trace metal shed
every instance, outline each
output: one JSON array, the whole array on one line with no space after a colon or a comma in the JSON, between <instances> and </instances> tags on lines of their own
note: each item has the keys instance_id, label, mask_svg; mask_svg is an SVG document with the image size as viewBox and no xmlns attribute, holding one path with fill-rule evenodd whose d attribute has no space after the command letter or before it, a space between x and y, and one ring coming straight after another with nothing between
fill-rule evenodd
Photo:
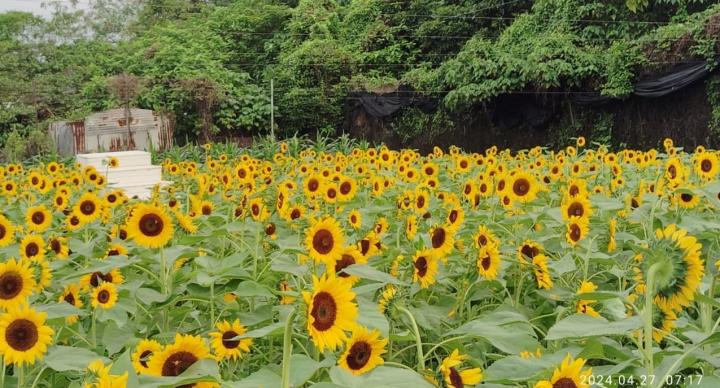
<instances>
[{"instance_id":1,"label":"metal shed","mask_svg":"<svg viewBox=\"0 0 720 388\"><path fill-rule=\"evenodd\" d=\"M146 151L157 150L166 150L172 146L173 132L173 123L168 116L146 109L130 109L130 130L131 136L128 136L128 128L124 109L112 109L106 111L95 113L87 117L82 121L69 122L65 121L50 124L49 131L50 136L54 139L58 153L62 155L73 155L85 153L132 150L142 150Z\"/></svg>"}]
</instances>

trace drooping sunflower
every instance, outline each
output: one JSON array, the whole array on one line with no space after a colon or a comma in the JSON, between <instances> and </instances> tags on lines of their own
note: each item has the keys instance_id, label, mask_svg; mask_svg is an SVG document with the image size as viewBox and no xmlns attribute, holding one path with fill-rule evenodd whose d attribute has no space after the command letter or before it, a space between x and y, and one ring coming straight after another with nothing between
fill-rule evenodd
<instances>
[{"instance_id":1,"label":"drooping sunflower","mask_svg":"<svg viewBox=\"0 0 720 388\"><path fill-rule=\"evenodd\" d=\"M666 307L662 307L658 306L658 308L654 308L652 312L652 324L653 326L652 335L654 342L660 343L676 326L676 322L678 318L676 314L673 310Z\"/></svg>"},{"instance_id":2,"label":"drooping sunflower","mask_svg":"<svg viewBox=\"0 0 720 388\"><path fill-rule=\"evenodd\" d=\"M100 307L104 309L109 309L115 306L118 299L118 293L115 284L107 282L103 282L103 283L93 289L91 301L92 308Z\"/></svg>"},{"instance_id":3,"label":"drooping sunflower","mask_svg":"<svg viewBox=\"0 0 720 388\"><path fill-rule=\"evenodd\" d=\"M608 243L607 250L609 254L617 249L616 234L617 220L613 217L609 222L608 227L609 231L608 238Z\"/></svg>"},{"instance_id":4,"label":"drooping sunflower","mask_svg":"<svg viewBox=\"0 0 720 388\"><path fill-rule=\"evenodd\" d=\"M524 203L529 202L535 199L539 190L539 186L535 177L527 172L521 170L515 172L509 179L509 193L512 197L513 201Z\"/></svg>"},{"instance_id":5,"label":"drooping sunflower","mask_svg":"<svg viewBox=\"0 0 720 388\"><path fill-rule=\"evenodd\" d=\"M139 245L148 248L157 248L165 246L173 236L174 228L172 221L162 208L153 205L141 204L132 210L132 214L128 220L126 226L128 237L132 239Z\"/></svg>"},{"instance_id":6,"label":"drooping sunflower","mask_svg":"<svg viewBox=\"0 0 720 388\"><path fill-rule=\"evenodd\" d=\"M354 303L355 293L351 291L352 284L342 279L326 273L320 279L313 275L313 293L303 292L303 296L307 306L307 329L316 347L321 351L327 349L334 350L348 339L345 331L351 331L357 327L356 319L358 315L358 306Z\"/></svg>"},{"instance_id":7,"label":"drooping sunflower","mask_svg":"<svg viewBox=\"0 0 720 388\"><path fill-rule=\"evenodd\" d=\"M202 338L197 336L179 334L176 334L174 343L166 346L160 350L154 353L148 362L148 374L158 376L167 376L172 377L180 375L198 361L211 358L208 346ZM209 383L195 383L194 387L211 387L217 385Z\"/></svg>"},{"instance_id":8,"label":"drooping sunflower","mask_svg":"<svg viewBox=\"0 0 720 388\"><path fill-rule=\"evenodd\" d=\"M33 277L28 263L24 261L17 261L13 258L3 263L0 263L0 308L7 310L16 307L18 307L27 303L27 299L32 293L35 286L35 281Z\"/></svg>"},{"instance_id":9,"label":"drooping sunflower","mask_svg":"<svg viewBox=\"0 0 720 388\"><path fill-rule=\"evenodd\" d=\"M430 231L430 239L431 243L434 253L435 257L442 258L446 258L447 256L452 250L454 244L454 240L453 231L446 227L442 226L434 226Z\"/></svg>"},{"instance_id":10,"label":"drooping sunflower","mask_svg":"<svg viewBox=\"0 0 720 388\"><path fill-rule=\"evenodd\" d=\"M552 377L548 380L543 380L536 383L535 388L558 388L562 387L589 388L588 379L592 372L591 368L583 370L585 364L585 360L581 358L573 360L572 356L568 354L559 367L554 370Z\"/></svg>"},{"instance_id":11,"label":"drooping sunflower","mask_svg":"<svg viewBox=\"0 0 720 388\"><path fill-rule=\"evenodd\" d=\"M78 200L73 209L73 214L77 216L81 224L87 224L97 219L102 214L102 201L93 193L85 193Z\"/></svg>"},{"instance_id":12,"label":"drooping sunflower","mask_svg":"<svg viewBox=\"0 0 720 388\"><path fill-rule=\"evenodd\" d=\"M388 284L385 288L380 295L378 302L378 308L380 312L384 314L394 299L397 293L397 289L392 284Z\"/></svg>"},{"instance_id":13,"label":"drooping sunflower","mask_svg":"<svg viewBox=\"0 0 720 388\"><path fill-rule=\"evenodd\" d=\"M47 315L44 311L39 313L29 307L25 306L20 308L12 308L0 316L0 351L3 355L5 363L19 365L27 364L32 365L46 353L48 345L52 342L52 337L54 330L50 327L45 325L45 320Z\"/></svg>"},{"instance_id":14,"label":"drooping sunflower","mask_svg":"<svg viewBox=\"0 0 720 388\"><path fill-rule=\"evenodd\" d=\"M460 354L459 349L455 349L448 357L444 358L439 368L442 374L447 387L458 388L464 388L465 386L478 385L482 380L482 372L480 368L473 368L461 370L458 369L461 364L469 358L468 355Z\"/></svg>"},{"instance_id":15,"label":"drooping sunflower","mask_svg":"<svg viewBox=\"0 0 720 388\"><path fill-rule=\"evenodd\" d=\"M346 345L346 349L338 361L338 365L342 368L357 376L365 373L384 363L382 355L387 352L385 348L389 340L381 338L378 330L369 330L360 326L354 331L352 336Z\"/></svg>"},{"instance_id":16,"label":"drooping sunflower","mask_svg":"<svg viewBox=\"0 0 720 388\"><path fill-rule=\"evenodd\" d=\"M305 243L311 257L317 262L323 262L329 267L334 266L336 262L341 256L345 240L342 230L336 220L329 216L319 220L311 225L307 232Z\"/></svg>"},{"instance_id":17,"label":"drooping sunflower","mask_svg":"<svg viewBox=\"0 0 720 388\"><path fill-rule=\"evenodd\" d=\"M476 262L478 270L480 275L489 280L492 280L497 278L501 263L499 250L496 245L491 243L481 247Z\"/></svg>"},{"instance_id":18,"label":"drooping sunflower","mask_svg":"<svg viewBox=\"0 0 720 388\"><path fill-rule=\"evenodd\" d=\"M26 223L27 227L30 231L42 233L49 228L52 222L52 217L50 212L45 205L40 205L28 208L26 212Z\"/></svg>"},{"instance_id":19,"label":"drooping sunflower","mask_svg":"<svg viewBox=\"0 0 720 388\"><path fill-rule=\"evenodd\" d=\"M8 245L13 242L15 233L15 227L4 215L0 214L0 247L4 247Z\"/></svg>"},{"instance_id":20,"label":"drooping sunflower","mask_svg":"<svg viewBox=\"0 0 720 388\"><path fill-rule=\"evenodd\" d=\"M573 246L586 237L588 233L589 229L588 222L586 218L571 216L566 226L566 241Z\"/></svg>"},{"instance_id":21,"label":"drooping sunflower","mask_svg":"<svg viewBox=\"0 0 720 388\"><path fill-rule=\"evenodd\" d=\"M656 230L657 245L656 249L664 253L657 255L656 260L662 260L661 270L657 272L657 290L655 301L657 305L668 310L678 311L685 307L689 306L694 299L701 282L705 269L703 261L700 257L702 246L695 237L689 236L685 230L678 228L674 225L670 225L663 229ZM650 267L653 263L653 260L643 260L642 264L646 267L640 272L645 274L649 273Z\"/></svg>"},{"instance_id":22,"label":"drooping sunflower","mask_svg":"<svg viewBox=\"0 0 720 388\"><path fill-rule=\"evenodd\" d=\"M19 250L22 258L28 260L35 260L39 261L44 259L45 255L45 244L41 236L37 235L26 235L21 241Z\"/></svg>"},{"instance_id":23,"label":"drooping sunflower","mask_svg":"<svg viewBox=\"0 0 720 388\"><path fill-rule=\"evenodd\" d=\"M413 275L413 281L419 283L421 288L426 288L435 283L438 270L438 261L434 251L425 249L417 252L413 259L414 272Z\"/></svg>"},{"instance_id":24,"label":"drooping sunflower","mask_svg":"<svg viewBox=\"0 0 720 388\"><path fill-rule=\"evenodd\" d=\"M229 359L236 360L241 358L244 353L248 353L253 342L252 338L235 339L240 335L244 334L247 331L237 318L232 324L227 321L222 321L217 324L218 331L210 333L212 347L216 356L220 360Z\"/></svg>"},{"instance_id":25,"label":"drooping sunflower","mask_svg":"<svg viewBox=\"0 0 720 388\"><path fill-rule=\"evenodd\" d=\"M533 265L533 268L538 288L551 289L553 286L553 282L547 266L547 257L542 253L535 256L532 261Z\"/></svg>"}]
</instances>

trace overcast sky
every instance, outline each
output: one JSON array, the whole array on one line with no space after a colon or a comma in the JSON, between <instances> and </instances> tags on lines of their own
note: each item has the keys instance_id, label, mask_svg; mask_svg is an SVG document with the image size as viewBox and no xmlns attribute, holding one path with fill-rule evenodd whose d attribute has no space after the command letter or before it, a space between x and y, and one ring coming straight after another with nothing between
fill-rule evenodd
<instances>
[{"instance_id":1,"label":"overcast sky","mask_svg":"<svg viewBox=\"0 0 720 388\"><path fill-rule=\"evenodd\" d=\"M10 10L30 12L40 16L47 17L51 15L51 7L43 8L42 5L47 0L0 0L0 12L10 11ZM86 8L88 3L91 0L79 0L77 7L82 8ZM69 7L72 3L68 0L60 0Z\"/></svg>"}]
</instances>

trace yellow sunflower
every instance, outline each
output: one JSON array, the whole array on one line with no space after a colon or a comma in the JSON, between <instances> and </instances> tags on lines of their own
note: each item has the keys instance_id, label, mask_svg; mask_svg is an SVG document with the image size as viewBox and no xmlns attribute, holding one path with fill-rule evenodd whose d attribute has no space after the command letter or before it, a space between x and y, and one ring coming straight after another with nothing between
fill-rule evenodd
<instances>
[{"instance_id":1,"label":"yellow sunflower","mask_svg":"<svg viewBox=\"0 0 720 388\"><path fill-rule=\"evenodd\" d=\"M345 240L341 229L337 221L331 217L326 217L313 223L307 231L305 243L311 257L317 262L323 262L329 267L334 266L335 262L341 258L343 247Z\"/></svg>"},{"instance_id":2,"label":"yellow sunflower","mask_svg":"<svg viewBox=\"0 0 720 388\"><path fill-rule=\"evenodd\" d=\"M335 263L334 270L337 276L346 279L354 284L360 279L356 276L353 276L349 274L342 272L342 270L354 264L363 264L367 263L367 258L361 254L357 248L353 246L349 246L343 250L340 258Z\"/></svg>"},{"instance_id":3,"label":"yellow sunflower","mask_svg":"<svg viewBox=\"0 0 720 388\"><path fill-rule=\"evenodd\" d=\"M313 275L313 293L303 292L303 296L307 306L307 329L316 347L321 351L327 349L334 350L348 339L345 331L352 331L357 325L358 308L354 302L355 293L351 291L351 283L331 275L324 274L320 279Z\"/></svg>"},{"instance_id":4,"label":"yellow sunflower","mask_svg":"<svg viewBox=\"0 0 720 388\"><path fill-rule=\"evenodd\" d=\"M569 221L566 225L566 241L573 246L586 237L588 233L589 229L588 222L586 218L571 216Z\"/></svg>"},{"instance_id":5,"label":"yellow sunflower","mask_svg":"<svg viewBox=\"0 0 720 388\"><path fill-rule=\"evenodd\" d=\"M162 349L161 344L155 340L147 339L143 339L137 345L134 352L131 357L132 364L136 372L140 374L149 374L150 371L148 363L153 355L159 353Z\"/></svg>"},{"instance_id":6,"label":"yellow sunflower","mask_svg":"<svg viewBox=\"0 0 720 388\"><path fill-rule=\"evenodd\" d=\"M589 200L586 196L579 196L572 197L566 196L563 200L561 208L562 214L563 219L567 221L573 216L587 219L591 216L592 212L591 204Z\"/></svg>"},{"instance_id":7,"label":"yellow sunflower","mask_svg":"<svg viewBox=\"0 0 720 388\"><path fill-rule=\"evenodd\" d=\"M365 373L384 363L382 355L387 352L385 348L389 340L381 338L378 330L369 330L360 326L354 331L352 336L346 345L346 349L338 361L338 365L342 368L357 376Z\"/></svg>"},{"instance_id":8,"label":"yellow sunflower","mask_svg":"<svg viewBox=\"0 0 720 388\"><path fill-rule=\"evenodd\" d=\"M413 258L413 265L415 270L413 274L413 281L419 283L421 288L426 288L435 283L438 270L438 261L434 255L434 251L425 249L427 250L418 251Z\"/></svg>"},{"instance_id":9,"label":"yellow sunflower","mask_svg":"<svg viewBox=\"0 0 720 388\"><path fill-rule=\"evenodd\" d=\"M452 250L454 243L454 238L452 230L448 228L441 226L434 226L430 231L430 239L431 243L434 253L435 257L437 257L445 259Z\"/></svg>"},{"instance_id":10,"label":"yellow sunflower","mask_svg":"<svg viewBox=\"0 0 720 388\"><path fill-rule=\"evenodd\" d=\"M84 275L80 280L80 285L84 292L92 288L98 287L100 285L104 282L111 283L118 285L124 283L124 278L119 269L114 269L109 272L103 273L98 271Z\"/></svg>"},{"instance_id":11,"label":"yellow sunflower","mask_svg":"<svg viewBox=\"0 0 720 388\"><path fill-rule=\"evenodd\" d=\"M554 370L552 377L548 380L543 380L536 383L535 388L553 388L564 387L589 388L588 379L592 372L590 368L588 369L582 370L585 364L585 360L581 358L574 360L570 354L568 354L559 367Z\"/></svg>"},{"instance_id":12,"label":"yellow sunflower","mask_svg":"<svg viewBox=\"0 0 720 388\"><path fill-rule=\"evenodd\" d=\"M547 258L544 254L540 253L534 257L532 261L533 265L534 272L538 288L551 289L553 286L553 282L547 266Z\"/></svg>"},{"instance_id":13,"label":"yellow sunflower","mask_svg":"<svg viewBox=\"0 0 720 388\"><path fill-rule=\"evenodd\" d=\"M349 213L348 217L348 221L352 228L356 230L357 230L361 227L362 223L362 217L359 211L357 210L353 210Z\"/></svg>"},{"instance_id":14,"label":"yellow sunflower","mask_svg":"<svg viewBox=\"0 0 720 388\"><path fill-rule=\"evenodd\" d=\"M482 372L480 368L473 368L461 370L457 368L470 357L466 355L460 354L459 349L455 349L448 357L444 358L439 368L442 374L447 387L458 388L462 388L466 386L477 385L482 381Z\"/></svg>"},{"instance_id":15,"label":"yellow sunflower","mask_svg":"<svg viewBox=\"0 0 720 388\"><path fill-rule=\"evenodd\" d=\"M118 293L115 284L107 282L103 282L103 283L93 289L91 301L92 308L100 307L104 309L108 309L112 308L116 304L118 297Z\"/></svg>"},{"instance_id":16,"label":"yellow sunflower","mask_svg":"<svg viewBox=\"0 0 720 388\"><path fill-rule=\"evenodd\" d=\"M4 215L0 214L0 247L4 247L8 245L13 242L15 233L15 227Z\"/></svg>"},{"instance_id":17,"label":"yellow sunflower","mask_svg":"<svg viewBox=\"0 0 720 388\"><path fill-rule=\"evenodd\" d=\"M127 222L126 227L128 233L128 237L134 240L138 245L148 248L157 248L165 246L173 236L174 228L172 221L162 208L152 205L142 204L134 208L130 217Z\"/></svg>"},{"instance_id":18,"label":"yellow sunflower","mask_svg":"<svg viewBox=\"0 0 720 388\"><path fill-rule=\"evenodd\" d=\"M708 181L714 180L720 170L719 162L718 157L715 153L711 152L703 152L703 153L695 155L695 171L697 175L704 179Z\"/></svg>"},{"instance_id":19,"label":"yellow sunflower","mask_svg":"<svg viewBox=\"0 0 720 388\"><path fill-rule=\"evenodd\" d=\"M700 195L696 194L690 188L686 188L682 191L676 192L673 196L673 200L676 204L685 209L690 209L694 208L699 204L700 200Z\"/></svg>"},{"instance_id":20,"label":"yellow sunflower","mask_svg":"<svg viewBox=\"0 0 720 388\"><path fill-rule=\"evenodd\" d=\"M491 243L481 247L476 262L479 273L481 275L486 279L492 280L497 278L501 263L499 251L496 245Z\"/></svg>"},{"instance_id":21,"label":"yellow sunflower","mask_svg":"<svg viewBox=\"0 0 720 388\"><path fill-rule=\"evenodd\" d=\"M577 313L586 314L595 317L600 317L600 314L590 305L596 302L595 300L590 300L582 299L578 301L576 308ZM590 281L583 281L577 291L578 296L585 293L593 292L597 290L597 285Z\"/></svg>"},{"instance_id":22,"label":"yellow sunflower","mask_svg":"<svg viewBox=\"0 0 720 388\"><path fill-rule=\"evenodd\" d=\"M71 284L66 286L63 293L58 297L58 302L65 302L75 307L80 308L84 305L80 298L79 287L75 284ZM77 315L74 315L66 317L66 323L71 324L77 322L78 317Z\"/></svg>"},{"instance_id":23,"label":"yellow sunflower","mask_svg":"<svg viewBox=\"0 0 720 388\"><path fill-rule=\"evenodd\" d=\"M85 193L78 200L73 209L73 214L77 216L81 224L87 224L97 219L102 214L102 201L93 193Z\"/></svg>"},{"instance_id":24,"label":"yellow sunflower","mask_svg":"<svg viewBox=\"0 0 720 388\"><path fill-rule=\"evenodd\" d=\"M474 244L476 248L480 248L490 243L497 244L498 240L492 231L487 227L483 225L478 226L478 231L473 238Z\"/></svg>"},{"instance_id":25,"label":"yellow sunflower","mask_svg":"<svg viewBox=\"0 0 720 388\"><path fill-rule=\"evenodd\" d=\"M227 321L218 322L217 327L219 331L210 333L212 347L218 360L231 359L236 360L242 357L243 353L248 353L253 342L252 338L247 338L237 339L238 336L244 334L247 330L237 318L232 324Z\"/></svg>"},{"instance_id":26,"label":"yellow sunflower","mask_svg":"<svg viewBox=\"0 0 720 388\"><path fill-rule=\"evenodd\" d=\"M44 259L45 255L45 244L41 236L35 235L26 235L21 241L19 250L22 258L28 260L34 260L39 261Z\"/></svg>"},{"instance_id":27,"label":"yellow sunflower","mask_svg":"<svg viewBox=\"0 0 720 388\"><path fill-rule=\"evenodd\" d=\"M45 205L41 205L28 208L26 212L26 223L27 227L30 231L42 233L49 228L52 222L52 217L50 212Z\"/></svg>"},{"instance_id":28,"label":"yellow sunflower","mask_svg":"<svg viewBox=\"0 0 720 388\"><path fill-rule=\"evenodd\" d=\"M49 242L48 246L55 254L56 258L61 259L66 259L69 255L69 249L67 241L67 238L63 237L52 237Z\"/></svg>"},{"instance_id":29,"label":"yellow sunflower","mask_svg":"<svg viewBox=\"0 0 720 388\"><path fill-rule=\"evenodd\" d=\"M513 201L524 203L529 202L535 199L539 190L539 185L535 177L532 175L523 171L516 171L509 179L509 193L512 197Z\"/></svg>"},{"instance_id":30,"label":"yellow sunflower","mask_svg":"<svg viewBox=\"0 0 720 388\"><path fill-rule=\"evenodd\" d=\"M33 365L35 361L41 359L47 351L47 347L52 341L54 330L45 324L45 320L47 315L45 312L38 312L25 306L21 308L14 308L9 310L0 316L0 352L3 356L5 364L13 364L22 366L24 364Z\"/></svg>"},{"instance_id":31,"label":"yellow sunflower","mask_svg":"<svg viewBox=\"0 0 720 388\"><path fill-rule=\"evenodd\" d=\"M174 343L166 346L160 350L154 353L148 362L148 374L156 376L178 376L198 361L211 358L208 347L204 340L198 336L178 334L176 334ZM193 387L212 386L212 384L206 383L196 383Z\"/></svg>"},{"instance_id":32,"label":"yellow sunflower","mask_svg":"<svg viewBox=\"0 0 720 388\"><path fill-rule=\"evenodd\" d=\"M3 263L0 263L0 308L7 310L27 304L27 299L32 293L35 286L35 281L28 263L24 261L17 261L13 258Z\"/></svg>"},{"instance_id":33,"label":"yellow sunflower","mask_svg":"<svg viewBox=\"0 0 720 388\"><path fill-rule=\"evenodd\" d=\"M518 259L521 263L525 264L527 259L531 260L537 255L543 252L543 247L538 243L534 241L526 240L518 248L517 255Z\"/></svg>"}]
</instances>

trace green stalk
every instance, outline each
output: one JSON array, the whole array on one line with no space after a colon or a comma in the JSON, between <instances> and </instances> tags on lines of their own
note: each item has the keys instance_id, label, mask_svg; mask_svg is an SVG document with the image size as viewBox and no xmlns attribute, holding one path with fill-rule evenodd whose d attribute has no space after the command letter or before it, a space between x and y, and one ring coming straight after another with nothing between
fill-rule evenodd
<instances>
[{"instance_id":1,"label":"green stalk","mask_svg":"<svg viewBox=\"0 0 720 388\"><path fill-rule=\"evenodd\" d=\"M91 320L91 336L92 342L91 342L93 349L93 350L97 347L96 336L96 309L93 309Z\"/></svg>"},{"instance_id":2,"label":"green stalk","mask_svg":"<svg viewBox=\"0 0 720 388\"><path fill-rule=\"evenodd\" d=\"M211 325L215 325L215 313L214 302L215 298L214 289L214 283L213 281L210 285L210 305Z\"/></svg>"},{"instance_id":3,"label":"green stalk","mask_svg":"<svg viewBox=\"0 0 720 388\"><path fill-rule=\"evenodd\" d=\"M645 305L643 314L644 324L644 344L643 348L646 359L646 365L648 376L654 375L653 344L652 332L653 330L652 316L655 281L655 274L660 264L656 263L651 266L648 274L645 292Z\"/></svg>"},{"instance_id":4,"label":"green stalk","mask_svg":"<svg viewBox=\"0 0 720 388\"><path fill-rule=\"evenodd\" d=\"M288 315L284 330L283 345L282 370L282 388L290 388L290 361L292 350L292 331L293 323L297 313L295 308L293 308Z\"/></svg>"},{"instance_id":5,"label":"green stalk","mask_svg":"<svg viewBox=\"0 0 720 388\"><path fill-rule=\"evenodd\" d=\"M15 366L17 369L18 374L17 385L18 388L23 388L24 384L24 370L22 364L16 364Z\"/></svg>"},{"instance_id":6,"label":"green stalk","mask_svg":"<svg viewBox=\"0 0 720 388\"><path fill-rule=\"evenodd\" d=\"M713 310L713 306L707 303L703 303L701 306L702 312L702 323L704 331L709 334L712 332L712 327L713 323L712 318ZM708 297L712 300L714 300L714 290L716 282L716 276L711 277L710 287L708 290Z\"/></svg>"},{"instance_id":7,"label":"green stalk","mask_svg":"<svg viewBox=\"0 0 720 388\"><path fill-rule=\"evenodd\" d=\"M398 310L405 314L410 320L416 341L417 359L418 357L417 366L417 371L422 372L425 368L424 362L424 358L422 346L422 341L416 321L413 315L407 308L398 305Z\"/></svg>"}]
</instances>

